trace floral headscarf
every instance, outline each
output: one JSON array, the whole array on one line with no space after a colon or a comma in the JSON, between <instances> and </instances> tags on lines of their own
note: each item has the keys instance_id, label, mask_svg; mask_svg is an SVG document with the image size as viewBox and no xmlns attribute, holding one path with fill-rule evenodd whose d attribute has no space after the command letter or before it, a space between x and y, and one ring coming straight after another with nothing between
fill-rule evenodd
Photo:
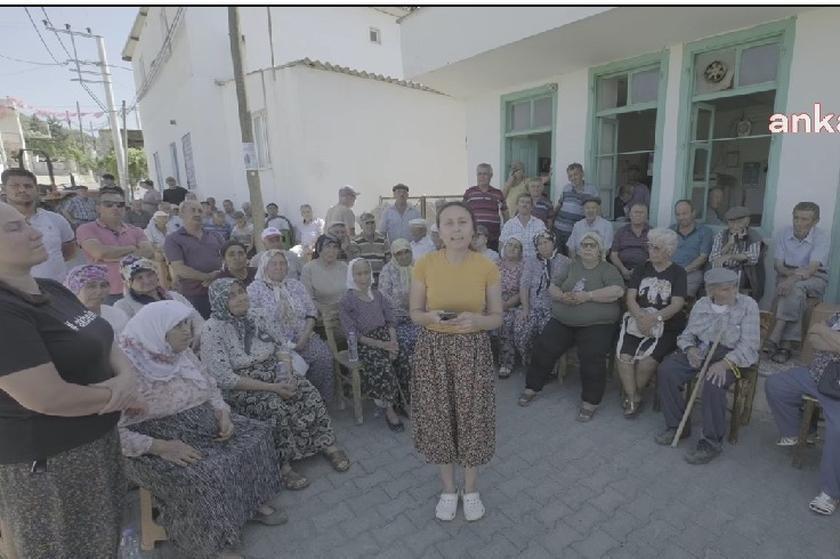
<instances>
[{"instance_id":1,"label":"floral headscarf","mask_svg":"<svg viewBox=\"0 0 840 559\"><path fill-rule=\"evenodd\" d=\"M95 264L85 264L74 267L70 270L65 278L64 285L77 296L81 290L88 282L95 281L108 281L107 274L108 270L106 266Z\"/></svg>"},{"instance_id":2,"label":"floral headscarf","mask_svg":"<svg viewBox=\"0 0 840 559\"><path fill-rule=\"evenodd\" d=\"M126 284L130 284L134 276L143 271L153 271L157 273L156 265L150 260L146 258L141 258L133 255L129 255L121 259L120 264L120 273L125 283Z\"/></svg>"},{"instance_id":3,"label":"floral headscarf","mask_svg":"<svg viewBox=\"0 0 840 559\"><path fill-rule=\"evenodd\" d=\"M548 230L543 230L535 236L533 241L536 250L535 253L538 261L542 262L542 274L537 289L537 294L548 288L551 282L552 272L552 262L558 253L555 243L555 236L553 232ZM544 239L550 240L555 247L550 258L545 259L541 255L538 248L539 242Z\"/></svg>"},{"instance_id":4,"label":"floral headscarf","mask_svg":"<svg viewBox=\"0 0 840 559\"><path fill-rule=\"evenodd\" d=\"M246 354L250 354L251 343L257 332L257 328L253 318L247 314L243 316L235 316L231 314L228 306L233 285L237 284L244 289L244 285L238 280L231 278L219 278L211 283L209 287L209 296L211 308L211 317L222 322L228 322L232 324L239 339L242 343Z\"/></svg>"},{"instance_id":5,"label":"floral headscarf","mask_svg":"<svg viewBox=\"0 0 840 559\"><path fill-rule=\"evenodd\" d=\"M264 282L272 292L274 300L278 307L278 316L284 328L291 328L294 323L296 312L296 304L285 285L285 278L282 282L277 282L269 278L267 271L268 262L274 257L278 255L282 256L288 264L285 253L281 250L277 249L271 249L262 253L260 257L258 269L256 273L255 280Z\"/></svg>"}]
</instances>

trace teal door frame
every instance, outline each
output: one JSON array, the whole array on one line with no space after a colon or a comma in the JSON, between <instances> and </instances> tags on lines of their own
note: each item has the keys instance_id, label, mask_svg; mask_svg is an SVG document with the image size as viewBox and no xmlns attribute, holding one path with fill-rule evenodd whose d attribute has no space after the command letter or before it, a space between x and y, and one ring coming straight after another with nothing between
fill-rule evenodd
<instances>
[{"instance_id":1,"label":"teal door frame","mask_svg":"<svg viewBox=\"0 0 840 559\"><path fill-rule=\"evenodd\" d=\"M501 121L500 148L501 176L498 181L501 186L508 178L508 168L512 162L508 139L520 136L526 136L536 134L551 133L551 153L552 169L556 171L556 131L557 109L557 92L558 88L555 82L541 86L507 94L501 96L500 101ZM537 98L550 96L552 100L551 126L530 129L513 132L508 132L508 105L513 102ZM553 193L557 187L556 173L552 173L551 180L552 191L549 195L553 201Z\"/></svg>"},{"instance_id":2,"label":"teal door frame","mask_svg":"<svg viewBox=\"0 0 840 559\"><path fill-rule=\"evenodd\" d=\"M589 72L589 114L585 144L585 159L588 171L594 180L597 173L597 151L598 118L610 114L618 114L629 111L655 108L657 112L655 128L654 153L654 169L649 217L652 225L656 225L661 187L662 141L665 117L665 104L667 92L669 49L660 51L591 68ZM598 80L618 73L629 73L659 64L659 79L656 101L636 104L606 111L598 111L597 100L597 88ZM603 201L611 206L613 201Z\"/></svg>"}]
</instances>

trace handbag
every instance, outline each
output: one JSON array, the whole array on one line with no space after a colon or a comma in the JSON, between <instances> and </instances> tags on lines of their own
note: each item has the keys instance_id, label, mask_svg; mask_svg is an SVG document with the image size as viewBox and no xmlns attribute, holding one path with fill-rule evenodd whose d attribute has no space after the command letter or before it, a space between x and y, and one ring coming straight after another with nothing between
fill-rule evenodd
<instances>
[{"instance_id":1,"label":"handbag","mask_svg":"<svg viewBox=\"0 0 840 559\"><path fill-rule=\"evenodd\" d=\"M636 320L630 312L625 312L621 321L621 329L616 348L616 356L620 355L623 342L624 335L628 334L641 339L641 340L631 361L638 361L652 354L656 346L664 331L664 322L657 322L651 329L650 335L643 334L639 327ZM645 308L644 312L652 313L657 312L654 308Z\"/></svg>"},{"instance_id":2,"label":"handbag","mask_svg":"<svg viewBox=\"0 0 840 559\"><path fill-rule=\"evenodd\" d=\"M826 366L819 380L817 387L819 393L825 396L835 399L840 400L840 361L832 360Z\"/></svg>"}]
</instances>

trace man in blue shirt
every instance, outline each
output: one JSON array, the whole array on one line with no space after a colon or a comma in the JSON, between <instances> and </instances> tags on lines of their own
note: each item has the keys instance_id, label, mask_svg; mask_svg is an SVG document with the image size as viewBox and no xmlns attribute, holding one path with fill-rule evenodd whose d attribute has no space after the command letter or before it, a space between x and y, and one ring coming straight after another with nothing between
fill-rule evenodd
<instances>
[{"instance_id":1,"label":"man in blue shirt","mask_svg":"<svg viewBox=\"0 0 840 559\"><path fill-rule=\"evenodd\" d=\"M670 227L677 232L679 240L677 249L672 258L673 262L683 267L687 273L687 296L695 298L703 282L703 269L711 251L713 239L713 232L709 227L696 223L696 214L693 204L690 200L682 199L675 204L675 213L676 223Z\"/></svg>"},{"instance_id":2,"label":"man in blue shirt","mask_svg":"<svg viewBox=\"0 0 840 559\"><path fill-rule=\"evenodd\" d=\"M790 358L792 344L802 342L802 321L807 305L807 298L822 299L828 283L827 268L829 252L829 240L824 231L817 227L820 215L820 207L814 202L800 202L793 209L793 225L784 227L775 237L774 267L776 272L776 297L775 326L768 339L768 350L772 352L771 359L778 363L784 363Z\"/></svg>"}]
</instances>

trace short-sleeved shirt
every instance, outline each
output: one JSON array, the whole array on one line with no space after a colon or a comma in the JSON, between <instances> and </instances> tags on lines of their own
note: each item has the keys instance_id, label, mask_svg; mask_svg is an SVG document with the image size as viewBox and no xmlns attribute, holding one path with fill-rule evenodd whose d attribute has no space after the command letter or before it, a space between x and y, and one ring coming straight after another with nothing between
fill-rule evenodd
<instances>
[{"instance_id":1,"label":"short-sleeved shirt","mask_svg":"<svg viewBox=\"0 0 840 559\"><path fill-rule=\"evenodd\" d=\"M649 226L645 225L642 231L641 235L637 236L633 230L632 225L627 224L614 233L612 246L612 250L617 253L619 259L624 266L631 270L642 264L648 260L648 251L647 249Z\"/></svg>"},{"instance_id":2,"label":"short-sleeved shirt","mask_svg":"<svg viewBox=\"0 0 840 559\"><path fill-rule=\"evenodd\" d=\"M615 286L624 287L624 282L620 273L612 264L602 261L593 269L586 269L579 259L575 259L569 267L567 273L555 276L551 281L565 292L582 291L589 292L609 286ZM620 307L618 301L607 303L589 301L576 305L570 305L554 300L552 304L552 316L562 324L572 327L582 327L601 324L617 323L620 316Z\"/></svg>"},{"instance_id":3,"label":"short-sleeved shirt","mask_svg":"<svg viewBox=\"0 0 840 559\"><path fill-rule=\"evenodd\" d=\"M454 312L466 312L483 313L486 308L486 289L500 283L500 273L496 264L480 254L470 250L462 263L452 263L447 260L445 249L428 253L414 265L413 280L424 283L426 290L426 309ZM444 323L429 324L428 329L439 332L452 333L454 329Z\"/></svg>"},{"instance_id":4,"label":"short-sleeved shirt","mask_svg":"<svg viewBox=\"0 0 840 559\"><path fill-rule=\"evenodd\" d=\"M162 197L163 197L163 201L168 202L172 204L179 204L183 202L188 192L188 190L180 186L177 186L173 188L168 188L164 189Z\"/></svg>"},{"instance_id":5,"label":"short-sleeved shirt","mask_svg":"<svg viewBox=\"0 0 840 559\"><path fill-rule=\"evenodd\" d=\"M637 290L636 301L641 308L654 308L660 311L670 305L673 297L680 297L685 298L687 294L687 275L684 268L672 262L670 266L661 272L656 271L654 265L648 261L635 269L627 287ZM665 329L673 331L680 331L684 328L686 321L685 313L680 311L665 322Z\"/></svg>"},{"instance_id":6,"label":"short-sleeved shirt","mask_svg":"<svg viewBox=\"0 0 840 559\"><path fill-rule=\"evenodd\" d=\"M157 210L160 203L162 199L161 192L153 188L146 190L143 196L143 210L152 214Z\"/></svg>"},{"instance_id":7,"label":"short-sleeved shirt","mask_svg":"<svg viewBox=\"0 0 840 559\"><path fill-rule=\"evenodd\" d=\"M589 198L598 196L598 190L596 186L589 183L584 183L583 188L579 191L575 189L574 185L570 183L564 186L558 201L559 209L555 217L554 224L554 229L566 235L570 234L573 228L574 224L584 218L583 204Z\"/></svg>"},{"instance_id":8,"label":"short-sleeved shirt","mask_svg":"<svg viewBox=\"0 0 840 559\"><path fill-rule=\"evenodd\" d=\"M96 206L95 200L81 194L77 194L63 202L60 209L67 212L73 220L74 224L79 225L85 223L91 222L97 219Z\"/></svg>"},{"instance_id":9,"label":"short-sleeved shirt","mask_svg":"<svg viewBox=\"0 0 840 559\"><path fill-rule=\"evenodd\" d=\"M67 267L63 255L62 248L63 244L74 240L75 236L69 222L62 215L39 208L29 220L30 224L43 235L43 243L48 253L48 259L32 268L31 273L33 277L38 277L52 279L62 283L67 273Z\"/></svg>"},{"instance_id":10,"label":"short-sleeved shirt","mask_svg":"<svg viewBox=\"0 0 840 559\"><path fill-rule=\"evenodd\" d=\"M820 262L820 269L826 269L828 264L829 248L829 241L827 235L818 227L813 227L806 237L800 240L795 237L793 227L788 225L776 235L774 259L782 260L786 266L798 268L807 266L813 262Z\"/></svg>"},{"instance_id":11,"label":"short-sleeved shirt","mask_svg":"<svg viewBox=\"0 0 840 559\"><path fill-rule=\"evenodd\" d=\"M0 290L0 366L0 377L52 362L61 378L68 383L87 385L103 382L114 376L109 359L114 334L108 322L84 307L71 292L55 281L44 279L36 279L41 291L48 299L47 303L33 304L6 290ZM62 417L42 414L25 408L4 391L0 391L0 464L24 463L47 458L96 440L115 427L120 413L74 417Z\"/></svg>"},{"instance_id":12,"label":"short-sleeved shirt","mask_svg":"<svg viewBox=\"0 0 840 559\"><path fill-rule=\"evenodd\" d=\"M200 239L188 233L186 229L182 228L167 236L164 243L165 256L169 262L181 261L185 265L200 272L207 273L219 270L222 264L222 259L220 255L220 250L224 242L221 237L214 233L203 230ZM203 286L201 281L191 279L179 278L180 292L186 296L199 296L208 294L208 288Z\"/></svg>"},{"instance_id":13,"label":"short-sleeved shirt","mask_svg":"<svg viewBox=\"0 0 840 559\"><path fill-rule=\"evenodd\" d=\"M108 227L99 220L80 225L75 232L79 245L83 247L84 242L91 239L97 239L103 246L114 247L127 247L132 246L136 247L148 240L143 229L127 224L121 224L120 228L116 231ZM110 262L105 262L96 259L89 253L85 251L86 258L89 263L102 264L107 267L107 276L110 286L110 294L120 296L123 292L123 281L120 272L120 265L118 261Z\"/></svg>"},{"instance_id":14,"label":"short-sleeved shirt","mask_svg":"<svg viewBox=\"0 0 840 559\"><path fill-rule=\"evenodd\" d=\"M409 222L414 219L418 219L422 217L418 209L411 206L406 207L405 211L401 213L396 209L394 205L390 205L384 211L380 219L379 231L385 235L389 243L401 238L407 240L411 239Z\"/></svg>"},{"instance_id":15,"label":"short-sleeved shirt","mask_svg":"<svg viewBox=\"0 0 840 559\"><path fill-rule=\"evenodd\" d=\"M386 262L390 256L390 251L389 244L381 234L375 233L372 241L368 241L363 234L354 238L353 242L359 249L358 257L363 258L370 263L374 277L375 284L378 276Z\"/></svg>"},{"instance_id":16,"label":"short-sleeved shirt","mask_svg":"<svg viewBox=\"0 0 840 559\"><path fill-rule=\"evenodd\" d=\"M327 212L325 221L327 229L334 222L339 221L343 222L345 225L349 234L353 229L354 231L356 219L353 210L341 204L338 204L330 208Z\"/></svg>"},{"instance_id":17,"label":"short-sleeved shirt","mask_svg":"<svg viewBox=\"0 0 840 559\"><path fill-rule=\"evenodd\" d=\"M711 229L705 225L699 224L695 224L693 229L687 236L680 233L678 225L675 224L670 227L678 234L678 246L672 258L674 262L685 268L702 254L710 255L713 241L713 233Z\"/></svg>"},{"instance_id":18,"label":"short-sleeved shirt","mask_svg":"<svg viewBox=\"0 0 840 559\"><path fill-rule=\"evenodd\" d=\"M576 254L583 236L588 233L597 233L601 239L604 251L611 249L613 241L613 224L600 216L596 216L596 219L590 224L585 218L580 220L574 224L572 231L567 241L567 246L571 254Z\"/></svg>"},{"instance_id":19,"label":"short-sleeved shirt","mask_svg":"<svg viewBox=\"0 0 840 559\"><path fill-rule=\"evenodd\" d=\"M543 221L546 226L549 226L548 218L553 208L550 200L546 196L542 196L535 202L533 202L532 215L537 218Z\"/></svg>"},{"instance_id":20,"label":"short-sleeved shirt","mask_svg":"<svg viewBox=\"0 0 840 559\"><path fill-rule=\"evenodd\" d=\"M502 219L499 212L507 211L508 207L506 203L505 198L501 190L490 186L486 192L482 191L478 186L472 186L466 190L463 197L463 201L472 211L478 224L482 224L486 226L492 238L498 238L501 227Z\"/></svg>"}]
</instances>

